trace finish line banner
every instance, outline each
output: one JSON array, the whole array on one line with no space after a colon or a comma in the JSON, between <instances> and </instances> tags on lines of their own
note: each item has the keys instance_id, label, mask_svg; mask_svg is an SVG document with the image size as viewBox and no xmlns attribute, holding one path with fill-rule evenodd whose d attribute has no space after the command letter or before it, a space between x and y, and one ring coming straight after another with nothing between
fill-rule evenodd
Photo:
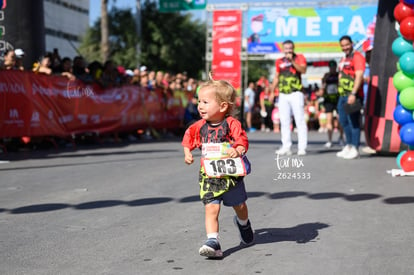
<instances>
[{"instance_id":1,"label":"finish line banner","mask_svg":"<svg viewBox=\"0 0 414 275\"><path fill-rule=\"evenodd\" d=\"M247 28L248 50L248 54L257 54L280 53L282 48L282 42L289 39L295 42L295 51L302 53L324 53L341 52L339 45L339 38L344 35L348 35L352 37L353 41L357 42L365 40L370 25L375 24L375 19L377 12L377 6L341 6L343 7L325 8L273 8L269 9L257 8L249 9L247 13L248 18L246 24L248 24Z\"/></svg>"},{"instance_id":2,"label":"finish line banner","mask_svg":"<svg viewBox=\"0 0 414 275\"><path fill-rule=\"evenodd\" d=\"M86 85L80 81L69 81L66 77L41 75L26 71L0 71L0 137L43 136L67 136L78 133L95 132L127 131L145 128L179 128L184 115L184 109L182 104L183 94L177 93L165 96L162 90L150 91L142 87L129 85L107 89L103 89L96 85Z\"/></svg>"},{"instance_id":3,"label":"finish line banner","mask_svg":"<svg viewBox=\"0 0 414 275\"><path fill-rule=\"evenodd\" d=\"M212 55L213 53L212 64L213 78L217 80L219 79L228 81L233 85L236 90L240 91L241 87L241 50L242 42L241 44L242 30L242 12L239 10L219 10L213 12L213 30Z\"/></svg>"}]
</instances>

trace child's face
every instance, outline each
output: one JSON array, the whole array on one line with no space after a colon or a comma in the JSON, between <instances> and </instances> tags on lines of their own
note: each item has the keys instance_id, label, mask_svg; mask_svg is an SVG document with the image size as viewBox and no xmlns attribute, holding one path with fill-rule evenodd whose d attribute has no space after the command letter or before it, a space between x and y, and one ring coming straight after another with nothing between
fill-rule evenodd
<instances>
[{"instance_id":1,"label":"child's face","mask_svg":"<svg viewBox=\"0 0 414 275\"><path fill-rule=\"evenodd\" d=\"M222 121L225 117L228 105L226 102L219 103L216 98L214 89L206 87L199 91L199 99L198 110L200 114L201 118L202 118L209 122L214 123L218 123Z\"/></svg>"}]
</instances>

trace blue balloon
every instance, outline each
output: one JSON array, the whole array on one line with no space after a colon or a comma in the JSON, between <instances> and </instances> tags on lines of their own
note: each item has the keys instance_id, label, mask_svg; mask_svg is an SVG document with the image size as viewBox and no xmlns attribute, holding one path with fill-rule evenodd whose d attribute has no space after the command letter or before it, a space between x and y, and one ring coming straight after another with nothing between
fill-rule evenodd
<instances>
[{"instance_id":1,"label":"blue balloon","mask_svg":"<svg viewBox=\"0 0 414 275\"><path fill-rule=\"evenodd\" d=\"M399 133L402 142L410 146L414 146L414 123L407 123L401 128Z\"/></svg>"},{"instance_id":2,"label":"blue balloon","mask_svg":"<svg viewBox=\"0 0 414 275\"><path fill-rule=\"evenodd\" d=\"M394 110L393 116L395 121L399 124L402 125L404 125L408 123L414 122L413 116L413 112L410 110L405 109L403 106L399 105L397 105L397 106Z\"/></svg>"},{"instance_id":3,"label":"blue balloon","mask_svg":"<svg viewBox=\"0 0 414 275\"><path fill-rule=\"evenodd\" d=\"M408 41L402 37L401 36L397 38L396 38L392 44L392 50L395 55L399 57L401 57L404 53L409 52L414 52L414 48L411 42L409 41Z\"/></svg>"},{"instance_id":4,"label":"blue balloon","mask_svg":"<svg viewBox=\"0 0 414 275\"><path fill-rule=\"evenodd\" d=\"M397 155L396 162L398 168L401 169L402 169L401 164L400 165L401 158L407 151L408 150L404 150L402 151Z\"/></svg>"},{"instance_id":5,"label":"blue balloon","mask_svg":"<svg viewBox=\"0 0 414 275\"><path fill-rule=\"evenodd\" d=\"M408 5L414 5L414 0L403 0L404 3Z\"/></svg>"},{"instance_id":6,"label":"blue balloon","mask_svg":"<svg viewBox=\"0 0 414 275\"><path fill-rule=\"evenodd\" d=\"M404 73L409 74L414 74L414 52L406 52L400 57L399 61L401 69Z\"/></svg>"},{"instance_id":7,"label":"blue balloon","mask_svg":"<svg viewBox=\"0 0 414 275\"><path fill-rule=\"evenodd\" d=\"M397 105L401 105L399 98L399 93L397 93L396 99Z\"/></svg>"}]
</instances>

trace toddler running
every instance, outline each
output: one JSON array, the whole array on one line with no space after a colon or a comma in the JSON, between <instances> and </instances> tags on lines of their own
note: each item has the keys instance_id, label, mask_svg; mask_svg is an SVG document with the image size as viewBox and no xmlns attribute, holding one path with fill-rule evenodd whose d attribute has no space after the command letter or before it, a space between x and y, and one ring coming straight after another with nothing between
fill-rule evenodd
<instances>
[{"instance_id":1,"label":"toddler running","mask_svg":"<svg viewBox=\"0 0 414 275\"><path fill-rule=\"evenodd\" d=\"M248 141L246 133L238 120L232 117L235 107L236 92L232 85L226 81L211 79L200 86L198 108L201 118L187 129L184 135L182 143L184 150L185 163L192 164L194 160L191 151L198 147L202 150L201 165L199 173L200 196L205 208L205 224L207 239L199 250L199 255L211 258L222 258L223 254L218 238L219 232L219 224L218 220L221 204L233 207L236 214L233 220L239 231L241 242L248 245L253 243L254 236L248 216L248 209L246 204L247 196L243 179L246 174L246 169L242 157L248 149Z\"/></svg>"}]
</instances>

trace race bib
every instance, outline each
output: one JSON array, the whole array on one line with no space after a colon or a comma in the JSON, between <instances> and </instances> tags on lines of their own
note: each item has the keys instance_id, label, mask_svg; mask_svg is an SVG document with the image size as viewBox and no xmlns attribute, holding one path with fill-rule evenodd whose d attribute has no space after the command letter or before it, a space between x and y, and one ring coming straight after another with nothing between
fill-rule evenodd
<instances>
[{"instance_id":1,"label":"race bib","mask_svg":"<svg viewBox=\"0 0 414 275\"><path fill-rule=\"evenodd\" d=\"M227 153L227 149L230 148L230 144L228 143L203 143L202 146L202 157L205 158L219 158L228 157Z\"/></svg>"},{"instance_id":2,"label":"race bib","mask_svg":"<svg viewBox=\"0 0 414 275\"><path fill-rule=\"evenodd\" d=\"M250 167L246 167L246 163L245 158L248 161L246 156L235 158L229 158L226 150L231 147L229 143L225 142L226 143L202 143L202 158L201 162L205 172L208 177L214 177L216 178L224 176L246 176Z\"/></svg>"},{"instance_id":3,"label":"race bib","mask_svg":"<svg viewBox=\"0 0 414 275\"><path fill-rule=\"evenodd\" d=\"M239 158L234 158L212 159L203 159L203 164L204 170L207 176L210 177L234 176L246 176L247 174L245 164L242 158L238 157Z\"/></svg>"},{"instance_id":4,"label":"race bib","mask_svg":"<svg viewBox=\"0 0 414 275\"><path fill-rule=\"evenodd\" d=\"M337 94L338 92L338 88L337 84L328 84L326 88L327 94L330 95Z\"/></svg>"}]
</instances>

